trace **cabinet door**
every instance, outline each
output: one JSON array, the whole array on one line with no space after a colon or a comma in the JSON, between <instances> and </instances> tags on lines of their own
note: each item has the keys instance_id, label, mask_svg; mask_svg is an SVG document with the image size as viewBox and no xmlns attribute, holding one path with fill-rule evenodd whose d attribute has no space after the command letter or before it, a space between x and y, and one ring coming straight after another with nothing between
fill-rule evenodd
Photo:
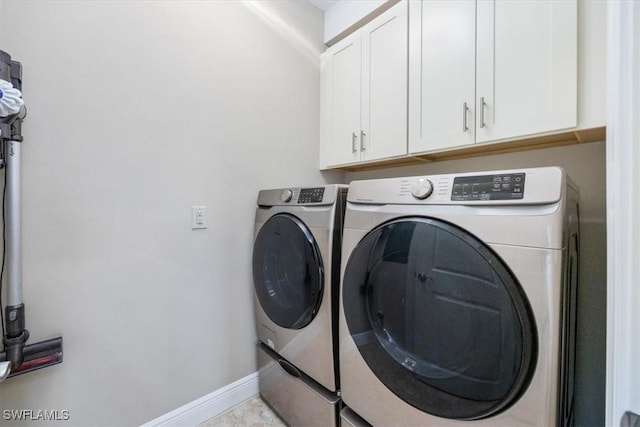
<instances>
[{"instance_id":1,"label":"cabinet door","mask_svg":"<svg viewBox=\"0 0 640 427\"><path fill-rule=\"evenodd\" d=\"M475 31L476 9L475 0L449 1L434 1L411 2L409 32L410 41L409 64L409 152L418 152L434 150L475 143L475 50L476 36Z\"/></svg>"},{"instance_id":2,"label":"cabinet door","mask_svg":"<svg viewBox=\"0 0 640 427\"><path fill-rule=\"evenodd\" d=\"M575 0L544 1L478 0L477 5L477 62L476 103L477 114L476 142L505 139L577 126L577 5Z\"/></svg>"},{"instance_id":3,"label":"cabinet door","mask_svg":"<svg viewBox=\"0 0 640 427\"><path fill-rule=\"evenodd\" d=\"M326 139L321 141L325 166L337 165L355 162L360 159L360 149L359 144L361 126L360 122L361 82L361 47L360 32L356 32L330 48L326 54L322 80L326 79L324 91L326 112L323 113L326 121Z\"/></svg>"},{"instance_id":4,"label":"cabinet door","mask_svg":"<svg viewBox=\"0 0 640 427\"><path fill-rule=\"evenodd\" d=\"M372 160L407 154L407 80L408 44L407 35L408 27L407 2L403 1L388 10L362 28L362 101L360 146L362 160Z\"/></svg>"}]
</instances>

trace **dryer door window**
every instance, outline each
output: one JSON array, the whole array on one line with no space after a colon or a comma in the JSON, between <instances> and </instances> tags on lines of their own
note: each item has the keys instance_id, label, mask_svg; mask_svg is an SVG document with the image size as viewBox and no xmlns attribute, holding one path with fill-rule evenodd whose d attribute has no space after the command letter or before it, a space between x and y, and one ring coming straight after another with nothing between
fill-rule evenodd
<instances>
[{"instance_id":1,"label":"dryer door window","mask_svg":"<svg viewBox=\"0 0 640 427\"><path fill-rule=\"evenodd\" d=\"M310 231L301 220L290 214L278 214L271 217L261 228L256 237L253 254L253 275L255 291L262 308L270 319L279 326L291 329L299 329L308 325L315 316L321 303L323 286L323 268L319 249Z\"/></svg>"},{"instance_id":2,"label":"dryer door window","mask_svg":"<svg viewBox=\"0 0 640 427\"><path fill-rule=\"evenodd\" d=\"M467 420L484 418L496 414L513 404L526 388L534 371L537 354L537 337L533 314L524 292L517 280L504 263L491 249L469 233L453 225L436 219L412 217L400 219L383 224L366 235L353 251L346 267L343 282L343 305L348 329L363 358L375 375L397 396L418 409L440 417Z\"/></svg>"}]
</instances>

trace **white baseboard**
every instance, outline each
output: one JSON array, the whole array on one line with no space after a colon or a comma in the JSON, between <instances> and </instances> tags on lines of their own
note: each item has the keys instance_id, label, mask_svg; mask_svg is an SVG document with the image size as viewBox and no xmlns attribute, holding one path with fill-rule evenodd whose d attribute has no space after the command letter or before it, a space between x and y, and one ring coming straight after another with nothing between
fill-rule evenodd
<instances>
[{"instance_id":1,"label":"white baseboard","mask_svg":"<svg viewBox=\"0 0 640 427\"><path fill-rule=\"evenodd\" d=\"M251 374L209 394L197 399L142 425L141 427L159 427L196 426L257 395L259 391L258 384L258 372Z\"/></svg>"}]
</instances>

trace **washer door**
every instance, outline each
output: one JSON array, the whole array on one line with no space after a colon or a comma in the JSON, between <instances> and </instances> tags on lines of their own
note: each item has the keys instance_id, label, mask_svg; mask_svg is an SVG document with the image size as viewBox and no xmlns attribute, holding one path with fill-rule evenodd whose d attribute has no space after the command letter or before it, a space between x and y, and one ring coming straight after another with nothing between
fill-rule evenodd
<instances>
[{"instance_id":1,"label":"washer door","mask_svg":"<svg viewBox=\"0 0 640 427\"><path fill-rule=\"evenodd\" d=\"M502 411L514 403L527 387L533 374L537 357L537 335L533 314L522 287L500 258L488 247L468 232L440 220L410 216L382 224L366 235L353 251L346 267L343 282L343 307L349 332L365 362L382 383L401 399L422 411L445 418L470 420L484 418Z\"/></svg>"},{"instance_id":2,"label":"washer door","mask_svg":"<svg viewBox=\"0 0 640 427\"><path fill-rule=\"evenodd\" d=\"M258 233L254 244L253 257L253 276L256 295L267 316L277 325L289 329L300 329L309 324L317 313L322 300L323 282L323 268L319 249L309 229L297 217L287 214L276 214L266 221Z\"/></svg>"}]
</instances>

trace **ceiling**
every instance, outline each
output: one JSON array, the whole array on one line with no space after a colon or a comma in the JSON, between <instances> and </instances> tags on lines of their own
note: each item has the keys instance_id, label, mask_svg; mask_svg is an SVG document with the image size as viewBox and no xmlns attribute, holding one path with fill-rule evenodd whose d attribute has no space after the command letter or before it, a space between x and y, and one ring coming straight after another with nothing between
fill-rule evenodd
<instances>
[{"instance_id":1,"label":"ceiling","mask_svg":"<svg viewBox=\"0 0 640 427\"><path fill-rule=\"evenodd\" d=\"M334 5L339 0L308 0L310 3L319 9L323 11L325 11Z\"/></svg>"}]
</instances>

